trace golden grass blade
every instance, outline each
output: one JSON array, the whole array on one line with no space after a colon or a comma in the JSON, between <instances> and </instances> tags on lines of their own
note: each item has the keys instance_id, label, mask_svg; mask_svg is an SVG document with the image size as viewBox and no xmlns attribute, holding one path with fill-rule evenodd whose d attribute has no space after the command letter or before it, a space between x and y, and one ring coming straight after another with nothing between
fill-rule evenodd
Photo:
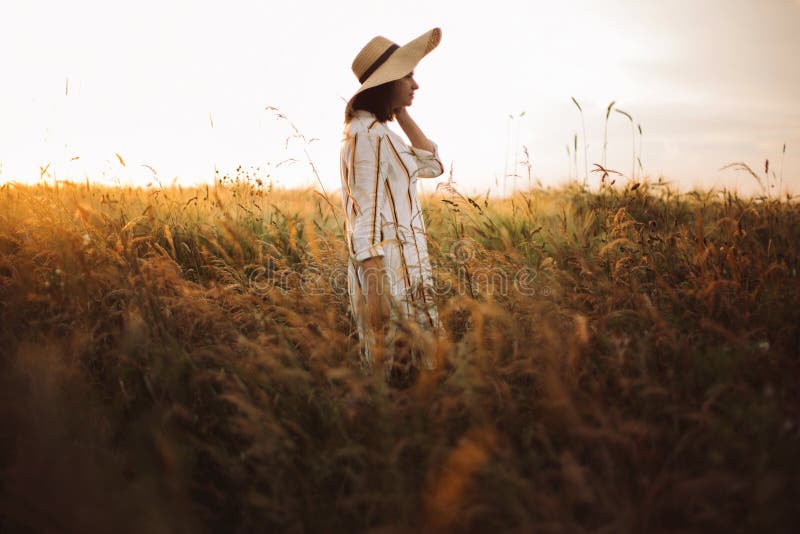
<instances>
[{"instance_id":1,"label":"golden grass blade","mask_svg":"<svg viewBox=\"0 0 800 534\"><path fill-rule=\"evenodd\" d=\"M607 108L606 119L606 121L609 117L612 110L612 109L616 103L616 101L611 101L613 102L610 102Z\"/></svg>"},{"instance_id":2,"label":"golden grass blade","mask_svg":"<svg viewBox=\"0 0 800 534\"><path fill-rule=\"evenodd\" d=\"M620 109L615 109L614 111L626 117L632 122L633 122L633 119L631 115L627 112Z\"/></svg>"}]
</instances>

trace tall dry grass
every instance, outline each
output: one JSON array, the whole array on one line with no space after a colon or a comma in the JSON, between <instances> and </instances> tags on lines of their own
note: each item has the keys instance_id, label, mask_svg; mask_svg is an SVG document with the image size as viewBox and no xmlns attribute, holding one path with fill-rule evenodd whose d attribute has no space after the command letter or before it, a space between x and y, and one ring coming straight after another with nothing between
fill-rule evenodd
<instances>
[{"instance_id":1,"label":"tall dry grass","mask_svg":"<svg viewBox=\"0 0 800 534\"><path fill-rule=\"evenodd\" d=\"M800 209L796 203L750 199L719 191L679 193L651 184L592 193L578 187L523 192L504 200L476 199L449 192L424 199L443 333L431 349L448 369L422 373L413 388L398 390L359 370L357 338L342 290L345 247L328 201L312 191L274 191L239 175L210 188L145 190L74 185L4 186L0 192L0 422L4 437L0 444L0 531L100 532L423 531L647 532L688 531L789 532L798 522L800 415L797 384L800 377L800 286L797 279Z\"/></svg>"}]
</instances>

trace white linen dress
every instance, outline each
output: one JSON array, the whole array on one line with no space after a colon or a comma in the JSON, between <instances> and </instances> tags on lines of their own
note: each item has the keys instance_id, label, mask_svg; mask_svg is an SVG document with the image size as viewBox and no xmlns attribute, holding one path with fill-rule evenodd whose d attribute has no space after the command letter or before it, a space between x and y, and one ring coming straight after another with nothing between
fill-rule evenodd
<instances>
[{"instance_id":1,"label":"white linen dress","mask_svg":"<svg viewBox=\"0 0 800 534\"><path fill-rule=\"evenodd\" d=\"M342 201L346 217L347 244L350 255L348 263L348 285L351 310L355 319L362 346L362 363L368 368L372 368L374 335L363 313L366 301L362 289L365 285L362 260L382 255L391 295L391 317L387 339L389 346L399 320L412 320L424 333L431 333L438 329L438 316L433 297L433 279L427 247L425 226L417 195L416 178L434 178L444 173L435 143L434 153L410 146L370 112L358 109L345 129L340 154ZM430 368L434 362L424 361L423 366Z\"/></svg>"}]
</instances>

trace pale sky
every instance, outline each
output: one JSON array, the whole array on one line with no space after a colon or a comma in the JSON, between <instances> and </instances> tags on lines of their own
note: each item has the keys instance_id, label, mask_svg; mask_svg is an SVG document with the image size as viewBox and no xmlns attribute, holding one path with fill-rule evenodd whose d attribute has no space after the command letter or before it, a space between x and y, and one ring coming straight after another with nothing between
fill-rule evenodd
<instances>
[{"instance_id":1,"label":"pale sky","mask_svg":"<svg viewBox=\"0 0 800 534\"><path fill-rule=\"evenodd\" d=\"M37 180L42 166L55 178L143 184L152 180L151 166L165 185L176 177L186 185L211 179L215 166L222 171L259 166L284 187L315 185L300 141L285 142L292 129L265 107L276 106L312 141L306 147L328 192L339 188L338 154L344 102L359 87L349 65L367 40L378 34L403 44L433 27L442 27L442 42L415 70L420 88L410 112L439 148L446 167L453 165L455 182L467 192L502 191L504 172L512 173L525 145L530 153L533 175L547 185L556 185L573 174L565 147L579 134L578 172L584 173L580 115L570 98L575 96L585 109L589 166L602 160L604 113L612 99L643 128L641 157L646 175L663 176L683 188L727 185L748 193L758 190L753 177L719 168L741 160L763 174L765 158L794 194L800 189L800 0L727 0L397 1L217 1L140 0L136 2L4 0L0 12L0 182ZM609 124L607 167L631 174L631 123L622 114L612 113ZM782 144L788 146L781 166Z\"/></svg>"}]
</instances>

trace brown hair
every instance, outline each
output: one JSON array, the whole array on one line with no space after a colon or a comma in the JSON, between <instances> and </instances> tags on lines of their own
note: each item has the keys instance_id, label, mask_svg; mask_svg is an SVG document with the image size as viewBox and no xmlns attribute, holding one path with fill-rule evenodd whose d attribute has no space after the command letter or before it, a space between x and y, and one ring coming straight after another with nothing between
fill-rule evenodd
<instances>
[{"instance_id":1,"label":"brown hair","mask_svg":"<svg viewBox=\"0 0 800 534\"><path fill-rule=\"evenodd\" d=\"M365 90L354 97L349 104L345 112L345 123L348 124L352 118L356 110L365 110L374 114L379 122L393 121L394 113L391 108L392 92L394 80Z\"/></svg>"}]
</instances>

